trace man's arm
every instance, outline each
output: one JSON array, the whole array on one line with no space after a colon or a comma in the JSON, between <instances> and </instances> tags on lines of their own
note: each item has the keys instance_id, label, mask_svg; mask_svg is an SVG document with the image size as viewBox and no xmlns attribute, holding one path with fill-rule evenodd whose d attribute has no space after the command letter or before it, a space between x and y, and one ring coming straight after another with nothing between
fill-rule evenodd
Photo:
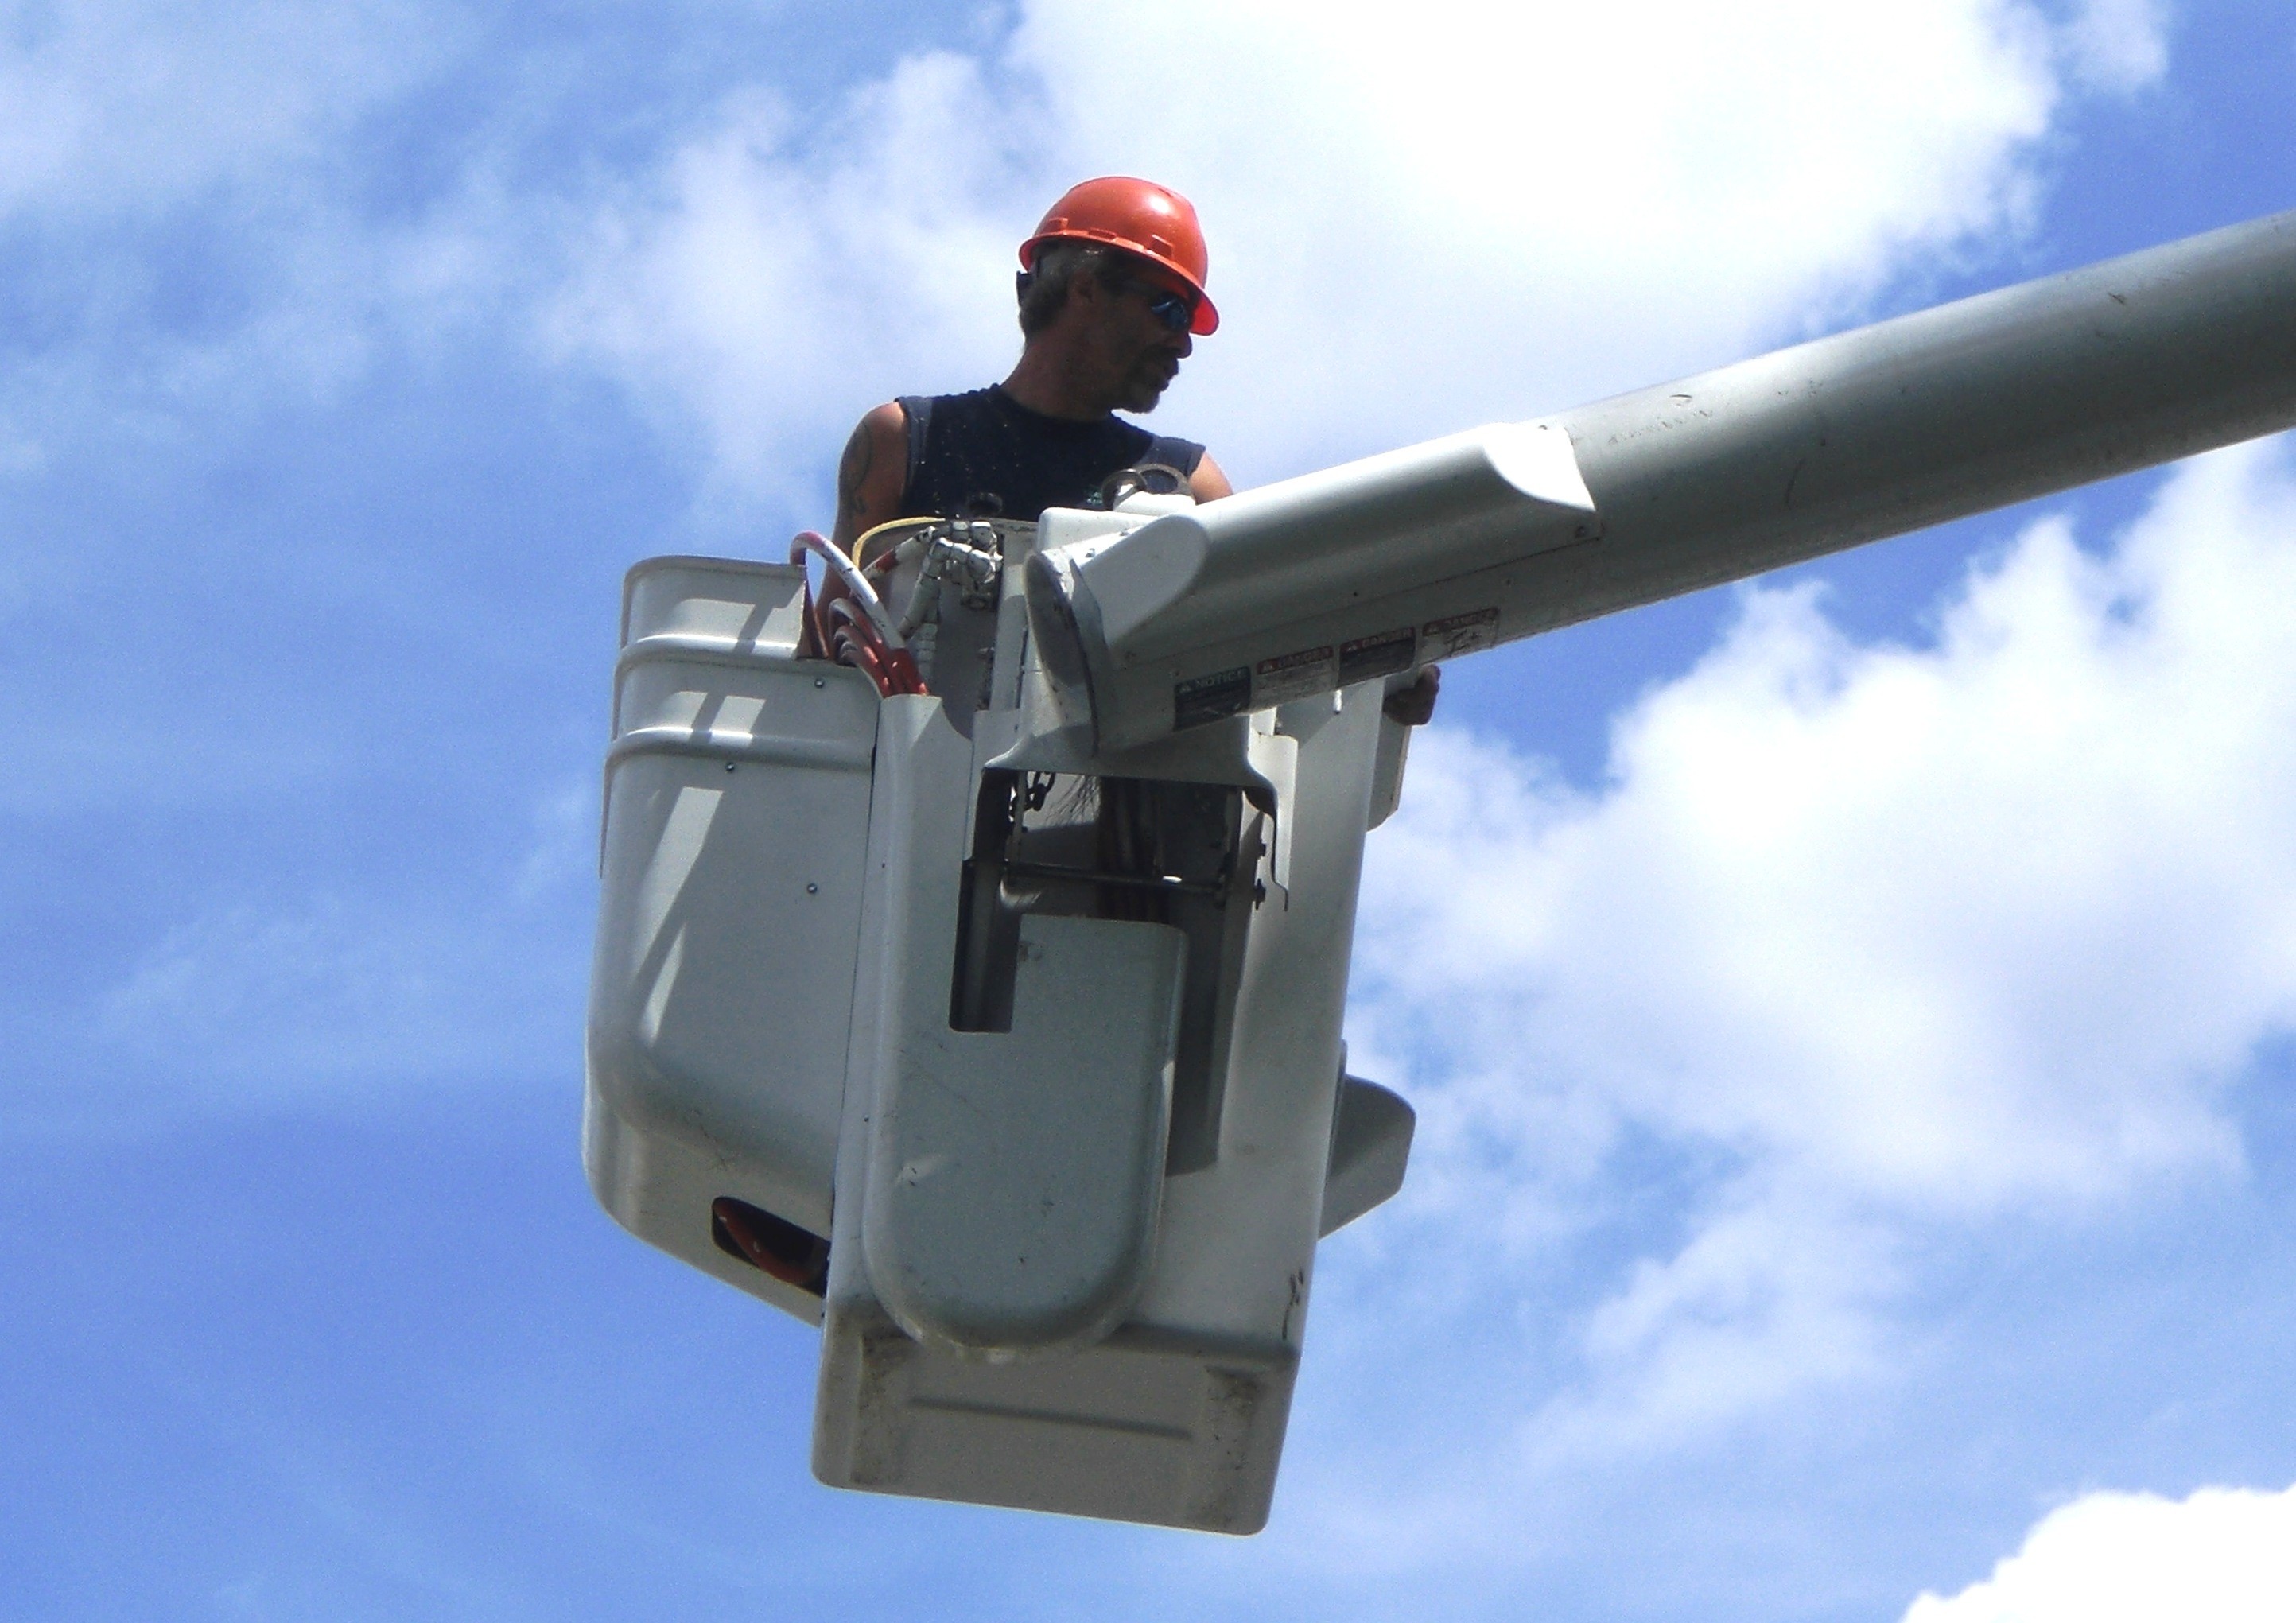
<instances>
[{"instance_id":1,"label":"man's arm","mask_svg":"<svg viewBox=\"0 0 2296 1623\"><path fill-rule=\"evenodd\" d=\"M1197 502L1205 502L1233 495L1233 486L1208 451L1201 455L1189 480L1190 492Z\"/></svg>"},{"instance_id":2,"label":"man's arm","mask_svg":"<svg viewBox=\"0 0 2296 1623\"><path fill-rule=\"evenodd\" d=\"M832 539L850 555L860 537L869 529L898 516L906 490L907 447L907 415L898 402L888 402L871 410L860 420L841 455L837 482L838 509Z\"/></svg>"}]
</instances>

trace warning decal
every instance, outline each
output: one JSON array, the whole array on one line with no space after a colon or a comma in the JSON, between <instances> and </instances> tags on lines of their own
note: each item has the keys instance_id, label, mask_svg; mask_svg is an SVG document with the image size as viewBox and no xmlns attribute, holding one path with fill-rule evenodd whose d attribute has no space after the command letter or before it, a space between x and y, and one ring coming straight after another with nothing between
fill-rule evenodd
<instances>
[{"instance_id":1,"label":"warning decal","mask_svg":"<svg viewBox=\"0 0 2296 1623\"><path fill-rule=\"evenodd\" d=\"M1341 643L1338 654L1338 684L1344 686L1372 678L1391 675L1407 668L1414 663L1418 635L1412 627L1407 626Z\"/></svg>"},{"instance_id":2,"label":"warning decal","mask_svg":"<svg viewBox=\"0 0 2296 1623\"><path fill-rule=\"evenodd\" d=\"M1259 661L1253 672L1251 705L1257 709L1331 691L1339 685L1334 650L1328 644Z\"/></svg>"},{"instance_id":3,"label":"warning decal","mask_svg":"<svg viewBox=\"0 0 2296 1623\"><path fill-rule=\"evenodd\" d=\"M1428 659L1456 657L1496 645L1499 609L1492 607L1428 622L1423 628Z\"/></svg>"},{"instance_id":4,"label":"warning decal","mask_svg":"<svg viewBox=\"0 0 2296 1623\"><path fill-rule=\"evenodd\" d=\"M1250 667L1240 666L1234 668L1182 681L1174 687L1175 729L1183 729L1239 713L1249 708L1252 686Z\"/></svg>"}]
</instances>

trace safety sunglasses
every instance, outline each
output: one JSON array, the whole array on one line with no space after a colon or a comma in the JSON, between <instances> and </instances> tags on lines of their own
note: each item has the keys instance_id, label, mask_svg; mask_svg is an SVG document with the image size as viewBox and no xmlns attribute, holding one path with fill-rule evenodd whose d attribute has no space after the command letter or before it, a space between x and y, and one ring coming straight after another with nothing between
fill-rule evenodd
<instances>
[{"instance_id":1,"label":"safety sunglasses","mask_svg":"<svg viewBox=\"0 0 2296 1623\"><path fill-rule=\"evenodd\" d=\"M1171 291L1144 283L1128 281L1122 284L1122 291L1139 294L1146 301L1148 311L1173 333L1187 332L1193 324L1197 301L1193 295Z\"/></svg>"}]
</instances>

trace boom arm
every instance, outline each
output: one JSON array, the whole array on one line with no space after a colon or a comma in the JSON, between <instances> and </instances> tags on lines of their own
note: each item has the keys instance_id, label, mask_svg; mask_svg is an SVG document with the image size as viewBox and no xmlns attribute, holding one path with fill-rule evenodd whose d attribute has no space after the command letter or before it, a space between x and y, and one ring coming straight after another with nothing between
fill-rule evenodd
<instances>
[{"instance_id":1,"label":"boom arm","mask_svg":"<svg viewBox=\"0 0 2296 1623\"><path fill-rule=\"evenodd\" d=\"M1872 325L1531 423L1492 426L1259 489L1152 524L1118 540L1051 550L1032 562L1027 590L1043 661L1036 727L1080 753L1119 751L1197 725L2278 430L2296 423L2296 211Z\"/></svg>"}]
</instances>

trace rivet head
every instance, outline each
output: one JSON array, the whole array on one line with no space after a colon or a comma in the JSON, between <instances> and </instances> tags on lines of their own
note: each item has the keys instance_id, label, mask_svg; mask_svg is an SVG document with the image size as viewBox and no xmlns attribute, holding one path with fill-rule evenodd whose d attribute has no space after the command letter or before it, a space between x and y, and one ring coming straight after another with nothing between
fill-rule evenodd
<instances>
[{"instance_id":1,"label":"rivet head","mask_svg":"<svg viewBox=\"0 0 2296 1623\"><path fill-rule=\"evenodd\" d=\"M736 764L733 762L729 761L725 764L725 771L730 774L736 771Z\"/></svg>"},{"instance_id":2,"label":"rivet head","mask_svg":"<svg viewBox=\"0 0 2296 1623\"><path fill-rule=\"evenodd\" d=\"M817 676L814 680L814 686L817 689L825 689L825 678Z\"/></svg>"},{"instance_id":3,"label":"rivet head","mask_svg":"<svg viewBox=\"0 0 2296 1623\"><path fill-rule=\"evenodd\" d=\"M806 887L807 894L811 895L817 894L819 887L817 883L808 882Z\"/></svg>"}]
</instances>

